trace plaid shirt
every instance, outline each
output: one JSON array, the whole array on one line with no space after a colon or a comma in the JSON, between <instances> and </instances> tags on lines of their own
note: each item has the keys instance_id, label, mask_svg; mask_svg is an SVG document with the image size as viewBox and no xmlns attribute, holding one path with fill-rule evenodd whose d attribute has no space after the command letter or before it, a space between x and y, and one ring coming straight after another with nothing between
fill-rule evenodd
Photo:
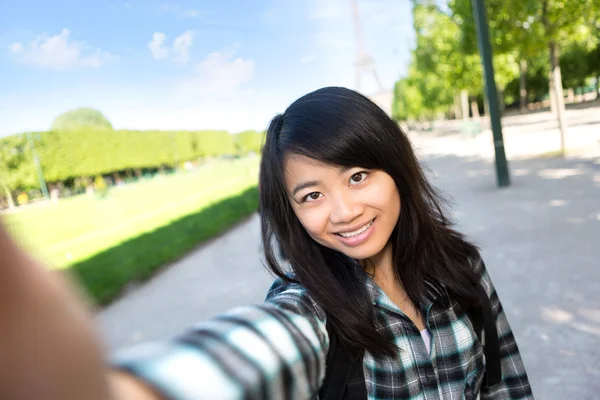
<instances>
[{"instance_id":1,"label":"plaid shirt","mask_svg":"<svg viewBox=\"0 0 600 400\"><path fill-rule=\"evenodd\" d=\"M194 326L190 331L170 341L137 346L116 356L115 365L137 376L168 399L315 399L325 374L325 360L329 344L325 324L325 314L302 286L277 280L270 290L264 304L239 308ZM407 399L411 400L454 399L507 399L533 399L532 393L518 348L503 309L484 265L478 266L483 286L490 297L499 337L502 372L502 381L491 388L480 390L485 369L485 359L482 348L467 317L454 302L449 309L436 305L435 299L421 307L431 336L431 353L427 352L422 336L415 326L373 281L366 281L379 321L391 331L400 350L396 356L376 360L369 352L365 353L363 365L369 399Z\"/></svg>"}]
</instances>

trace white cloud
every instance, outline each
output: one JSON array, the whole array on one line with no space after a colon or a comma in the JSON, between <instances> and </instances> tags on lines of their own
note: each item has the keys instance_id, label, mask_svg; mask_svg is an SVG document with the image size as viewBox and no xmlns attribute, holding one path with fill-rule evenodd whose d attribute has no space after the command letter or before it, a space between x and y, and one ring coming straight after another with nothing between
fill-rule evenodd
<instances>
[{"instance_id":1,"label":"white cloud","mask_svg":"<svg viewBox=\"0 0 600 400\"><path fill-rule=\"evenodd\" d=\"M200 99L204 98L209 99L213 97L226 98L233 97L238 94L243 84L251 80L254 75L255 65L254 61L241 58L242 57L234 57L234 51L230 49L212 53L194 67L194 75L180 81L175 85L175 95Z\"/></svg>"},{"instance_id":2,"label":"white cloud","mask_svg":"<svg viewBox=\"0 0 600 400\"><path fill-rule=\"evenodd\" d=\"M58 34L53 36L41 35L27 46L25 46L19 42L14 43L9 46L9 50L16 58L21 63L41 68L45 68L57 70L68 70L80 67L99 67L117 58L116 57L104 51L97 49L93 51L89 51L87 46L82 42L70 41L70 30L64 29Z\"/></svg>"},{"instance_id":3,"label":"white cloud","mask_svg":"<svg viewBox=\"0 0 600 400\"><path fill-rule=\"evenodd\" d=\"M184 9L178 5L172 2L164 2L158 9L159 14L173 14L179 18L196 18L204 14L211 13L204 10L200 11L195 9Z\"/></svg>"},{"instance_id":4,"label":"white cloud","mask_svg":"<svg viewBox=\"0 0 600 400\"><path fill-rule=\"evenodd\" d=\"M186 18L194 18L198 17L200 13L197 10L189 9L180 13L180 16Z\"/></svg>"},{"instance_id":5,"label":"white cloud","mask_svg":"<svg viewBox=\"0 0 600 400\"><path fill-rule=\"evenodd\" d=\"M185 63L189 60L190 56L189 51L193 43L193 35L192 31L187 31L174 39L173 46L173 51L175 54L175 60L180 63Z\"/></svg>"},{"instance_id":6,"label":"white cloud","mask_svg":"<svg viewBox=\"0 0 600 400\"><path fill-rule=\"evenodd\" d=\"M97 50L92 53L86 57L79 60L79 65L84 66L97 68L102 66L108 62L116 59L116 57L112 56L110 53L99 50Z\"/></svg>"},{"instance_id":7,"label":"white cloud","mask_svg":"<svg viewBox=\"0 0 600 400\"><path fill-rule=\"evenodd\" d=\"M164 44L166 40L166 34L159 32L154 32L152 39L147 46L151 53L154 59L162 59L168 57L168 48Z\"/></svg>"},{"instance_id":8,"label":"white cloud","mask_svg":"<svg viewBox=\"0 0 600 400\"><path fill-rule=\"evenodd\" d=\"M23 47L21 43L17 42L18 43L12 43L14 44L10 45L9 50L11 53L19 53L23 51Z\"/></svg>"},{"instance_id":9,"label":"white cloud","mask_svg":"<svg viewBox=\"0 0 600 400\"><path fill-rule=\"evenodd\" d=\"M178 7L174 5L170 2L166 2L162 4L161 4L157 11L160 13L169 13L175 11Z\"/></svg>"},{"instance_id":10,"label":"white cloud","mask_svg":"<svg viewBox=\"0 0 600 400\"><path fill-rule=\"evenodd\" d=\"M161 59L166 59L171 52L173 55L173 60L179 63L183 64L188 62L190 58L190 49L193 43L193 31L186 31L174 39L172 46L172 49L167 43L167 36L161 32L154 32L152 39L147 46L151 53L154 59L158 60Z\"/></svg>"}]
</instances>

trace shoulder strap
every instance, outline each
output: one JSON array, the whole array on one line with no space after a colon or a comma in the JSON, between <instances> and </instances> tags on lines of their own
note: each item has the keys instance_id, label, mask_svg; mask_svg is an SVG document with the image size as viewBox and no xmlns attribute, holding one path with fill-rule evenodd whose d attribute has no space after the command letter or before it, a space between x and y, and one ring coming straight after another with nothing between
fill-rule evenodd
<instances>
[{"instance_id":1,"label":"shoulder strap","mask_svg":"<svg viewBox=\"0 0 600 400\"><path fill-rule=\"evenodd\" d=\"M463 309L468 317L479 340L483 343L483 347L486 360L486 370L483 382L484 386L490 387L500 382L502 378L501 361L499 347L499 341L493 312L490 300L484 288L478 283L475 289L480 300L480 305L476 307L468 306L461 302L458 303Z\"/></svg>"},{"instance_id":2,"label":"shoulder strap","mask_svg":"<svg viewBox=\"0 0 600 400\"><path fill-rule=\"evenodd\" d=\"M482 286L478 285L478 294L482 301L480 311L483 317L483 331L485 335L484 347L484 351L486 358L486 372L484 376L484 385L488 387L492 387L501 381L502 377L501 360L499 346L499 340L497 332L496 323L491 305L490 299ZM481 324L479 327L479 335L481 335Z\"/></svg>"},{"instance_id":3,"label":"shoulder strap","mask_svg":"<svg viewBox=\"0 0 600 400\"><path fill-rule=\"evenodd\" d=\"M340 345L339 338L332 325L327 320L326 325L330 343L326 361L326 372L324 381L319 392L319 400L363 400L367 399L367 394L363 368L363 354L356 353L352 354Z\"/></svg>"}]
</instances>

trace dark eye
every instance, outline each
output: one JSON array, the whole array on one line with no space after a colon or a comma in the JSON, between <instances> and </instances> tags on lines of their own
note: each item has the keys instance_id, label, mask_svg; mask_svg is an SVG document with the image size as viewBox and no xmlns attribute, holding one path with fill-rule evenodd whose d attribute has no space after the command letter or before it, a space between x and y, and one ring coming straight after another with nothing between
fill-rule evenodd
<instances>
[{"instance_id":1,"label":"dark eye","mask_svg":"<svg viewBox=\"0 0 600 400\"><path fill-rule=\"evenodd\" d=\"M351 183L358 183L362 182L365 178L367 174L364 172L360 172L352 175L350 179L351 181Z\"/></svg>"},{"instance_id":2,"label":"dark eye","mask_svg":"<svg viewBox=\"0 0 600 400\"><path fill-rule=\"evenodd\" d=\"M305 196L303 200L307 202L315 201L319 199L321 195L321 193L317 192L312 192Z\"/></svg>"}]
</instances>

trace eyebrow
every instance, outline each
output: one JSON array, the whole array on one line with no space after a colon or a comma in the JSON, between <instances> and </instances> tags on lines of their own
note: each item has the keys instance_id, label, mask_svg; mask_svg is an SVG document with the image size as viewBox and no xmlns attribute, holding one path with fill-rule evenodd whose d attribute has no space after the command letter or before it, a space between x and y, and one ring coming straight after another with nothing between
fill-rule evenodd
<instances>
[{"instance_id":1,"label":"eyebrow","mask_svg":"<svg viewBox=\"0 0 600 400\"><path fill-rule=\"evenodd\" d=\"M321 181L314 180L313 181L309 181L303 182L295 186L295 187L292 194L294 196L301 190L305 189L309 187L316 186L321 183L319 182Z\"/></svg>"}]
</instances>

